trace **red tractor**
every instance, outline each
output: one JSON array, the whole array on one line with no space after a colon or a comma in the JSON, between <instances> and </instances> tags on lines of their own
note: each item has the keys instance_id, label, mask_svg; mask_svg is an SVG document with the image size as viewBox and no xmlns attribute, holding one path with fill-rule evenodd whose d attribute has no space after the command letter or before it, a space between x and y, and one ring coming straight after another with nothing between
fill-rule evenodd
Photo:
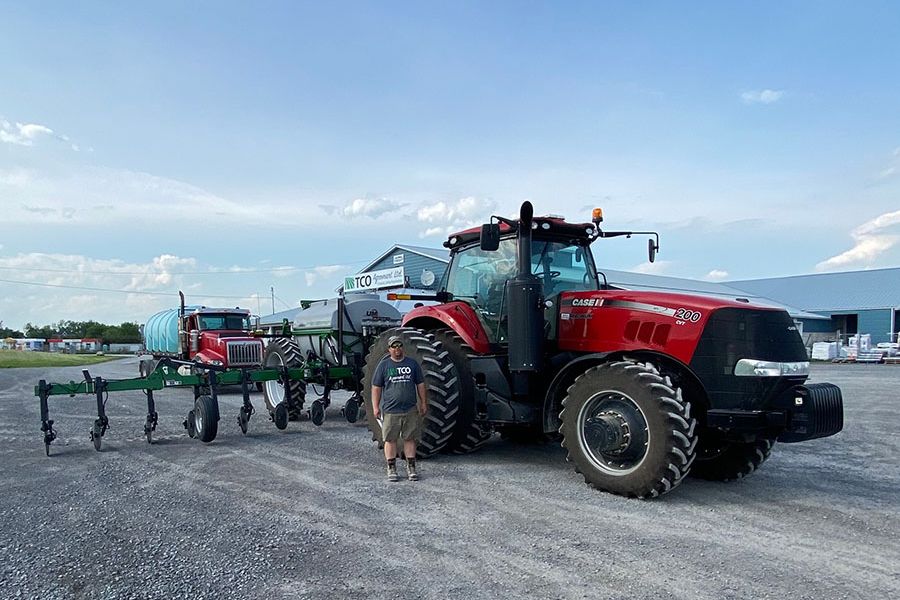
<instances>
[{"instance_id":1,"label":"red tractor","mask_svg":"<svg viewBox=\"0 0 900 600\"><path fill-rule=\"evenodd\" d=\"M752 473L768 458L775 441L796 442L833 435L843 428L841 389L829 383L805 384L810 369L807 354L794 323L786 311L735 301L672 293L613 290L600 283L589 246L597 239L651 232L603 232L599 209L590 223L569 223L558 217L533 217L532 205L525 202L518 221L494 216L487 225L452 235L445 244L452 256L437 299L441 304L418 307L405 316L402 327L386 331L375 341L367 357L363 381L368 424L375 440L381 442L381 423L373 417L370 394L372 372L386 353L388 336L402 335L408 353L422 364L429 392L430 407L419 452L428 455L441 451L464 453L478 449L494 431L511 438L547 439L559 436L570 460L589 485L612 493L643 498L659 497L679 485L688 473L706 479L733 480ZM659 243L649 240L651 262Z\"/></svg>"}]
</instances>

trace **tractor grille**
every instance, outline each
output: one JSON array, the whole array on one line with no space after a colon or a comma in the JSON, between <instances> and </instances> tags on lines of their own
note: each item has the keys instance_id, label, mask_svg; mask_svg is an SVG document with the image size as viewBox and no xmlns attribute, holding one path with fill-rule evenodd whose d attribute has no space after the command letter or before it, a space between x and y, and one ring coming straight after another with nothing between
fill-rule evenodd
<instances>
[{"instance_id":1,"label":"tractor grille","mask_svg":"<svg viewBox=\"0 0 900 600\"><path fill-rule=\"evenodd\" d=\"M244 342L229 342L227 345L227 352L228 366L238 366L259 365L262 361L262 345L258 342L250 341Z\"/></svg>"}]
</instances>

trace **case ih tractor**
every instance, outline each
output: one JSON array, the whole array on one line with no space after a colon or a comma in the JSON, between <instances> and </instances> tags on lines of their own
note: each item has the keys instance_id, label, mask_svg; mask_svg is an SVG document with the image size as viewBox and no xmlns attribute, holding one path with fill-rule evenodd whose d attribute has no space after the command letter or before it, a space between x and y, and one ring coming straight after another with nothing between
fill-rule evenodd
<instances>
[{"instance_id":1,"label":"case ih tractor","mask_svg":"<svg viewBox=\"0 0 900 600\"><path fill-rule=\"evenodd\" d=\"M441 451L465 453L479 448L495 430L505 437L540 439L560 436L569 459L588 484L612 493L643 498L657 497L677 487L688 473L710 480L732 480L750 474L767 459L775 441L796 442L833 435L843 428L841 389L829 383L805 384L809 370L808 357L794 323L786 311L742 302L671 293L612 290L599 282L590 247L597 239L651 232L603 232L599 209L590 223L568 223L560 217L534 218L531 203L525 202L517 221L493 216L489 224L453 235L444 244L452 251L450 264L436 298L401 296L410 299L437 299L441 304L419 307L405 315L403 326L380 334L367 356L363 386L368 424L375 440L381 442L381 423L372 416L370 392L372 373L386 353L388 336L402 335L407 353L422 364L429 392L429 412L419 452L426 455ZM650 239L651 262L659 246Z\"/></svg>"}]
</instances>

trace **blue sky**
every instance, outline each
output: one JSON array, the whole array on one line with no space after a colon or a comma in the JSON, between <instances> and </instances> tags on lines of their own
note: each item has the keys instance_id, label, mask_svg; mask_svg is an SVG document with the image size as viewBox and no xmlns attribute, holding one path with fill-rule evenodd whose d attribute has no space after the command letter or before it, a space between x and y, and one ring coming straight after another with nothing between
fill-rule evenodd
<instances>
[{"instance_id":1,"label":"blue sky","mask_svg":"<svg viewBox=\"0 0 900 600\"><path fill-rule=\"evenodd\" d=\"M592 206L603 206L608 227L660 230L662 251L655 265L646 264L643 243L607 239L594 246L600 266L700 279L723 280L898 266L900 257L900 10L895 3L602 3L594 2L298 3L125 3L0 3L0 320L13 327L62 319L138 320L171 303L178 288L198 302L265 308L274 285L279 309L332 293L342 279L397 242L439 247L449 231L485 221L492 214L514 215L523 199L532 200L537 211L587 221Z\"/></svg>"}]
</instances>

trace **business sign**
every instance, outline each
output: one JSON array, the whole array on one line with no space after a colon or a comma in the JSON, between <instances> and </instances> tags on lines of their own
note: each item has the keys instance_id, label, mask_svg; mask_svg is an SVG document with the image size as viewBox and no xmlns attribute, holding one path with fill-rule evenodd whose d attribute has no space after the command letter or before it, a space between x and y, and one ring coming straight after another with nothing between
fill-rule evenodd
<instances>
[{"instance_id":1,"label":"business sign","mask_svg":"<svg viewBox=\"0 0 900 600\"><path fill-rule=\"evenodd\" d=\"M344 292L350 291L388 287L403 286L405 281L404 272L404 267L394 267L394 268L362 273L349 277L345 277Z\"/></svg>"}]
</instances>

